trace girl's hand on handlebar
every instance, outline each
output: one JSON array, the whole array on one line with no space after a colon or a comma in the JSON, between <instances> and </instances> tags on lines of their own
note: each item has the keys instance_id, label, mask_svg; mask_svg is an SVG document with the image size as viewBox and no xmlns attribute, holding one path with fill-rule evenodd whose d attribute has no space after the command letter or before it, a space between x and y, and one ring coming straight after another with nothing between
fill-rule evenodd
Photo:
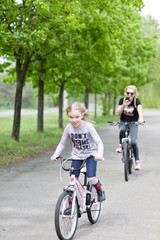
<instances>
[{"instance_id":1,"label":"girl's hand on handlebar","mask_svg":"<svg viewBox=\"0 0 160 240\"><path fill-rule=\"evenodd\" d=\"M53 155L51 157L51 161L57 161L59 159Z\"/></svg>"},{"instance_id":2,"label":"girl's hand on handlebar","mask_svg":"<svg viewBox=\"0 0 160 240\"><path fill-rule=\"evenodd\" d=\"M104 158L99 156L95 156L94 160L95 158L95 161L100 161L104 160Z\"/></svg>"}]
</instances>

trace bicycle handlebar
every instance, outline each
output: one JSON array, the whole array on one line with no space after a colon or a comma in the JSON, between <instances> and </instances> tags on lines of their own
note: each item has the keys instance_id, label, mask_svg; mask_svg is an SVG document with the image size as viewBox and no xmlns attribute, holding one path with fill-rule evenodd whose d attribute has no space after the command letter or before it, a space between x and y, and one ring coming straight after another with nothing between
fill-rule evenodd
<instances>
[{"instance_id":1,"label":"bicycle handlebar","mask_svg":"<svg viewBox=\"0 0 160 240\"><path fill-rule=\"evenodd\" d=\"M60 158L61 162L61 164L62 168L64 169L62 170L75 172L81 170L84 166L86 162L87 159L91 157L94 158L94 157L95 156L91 155L85 159L79 161L82 161L82 165L78 168L77 169L69 167L70 168L67 168L64 166L65 162L70 161L78 160L80 159L75 159L69 158L65 159L61 156L57 157L57 159Z\"/></svg>"},{"instance_id":2,"label":"bicycle handlebar","mask_svg":"<svg viewBox=\"0 0 160 240\"><path fill-rule=\"evenodd\" d=\"M141 122L126 122L112 121L108 121L108 123L110 123L114 125L115 126L118 124L122 124L126 125L133 124L138 125L142 125L146 122L144 120L141 124Z\"/></svg>"}]
</instances>

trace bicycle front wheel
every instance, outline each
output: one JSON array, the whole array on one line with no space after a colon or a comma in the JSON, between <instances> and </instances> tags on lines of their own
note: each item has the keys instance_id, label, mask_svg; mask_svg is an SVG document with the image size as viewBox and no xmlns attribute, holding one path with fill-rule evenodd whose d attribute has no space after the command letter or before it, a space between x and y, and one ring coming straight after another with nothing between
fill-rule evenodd
<instances>
[{"instance_id":1,"label":"bicycle front wheel","mask_svg":"<svg viewBox=\"0 0 160 240\"><path fill-rule=\"evenodd\" d=\"M128 181L129 169L129 156L128 143L126 142L124 142L123 155L124 169L124 173L125 181Z\"/></svg>"},{"instance_id":2,"label":"bicycle front wheel","mask_svg":"<svg viewBox=\"0 0 160 240\"><path fill-rule=\"evenodd\" d=\"M74 206L73 215L72 217L71 214L65 214L65 210L69 207L69 200L72 200L72 196L67 192L63 192L60 196L57 202L55 210L55 227L57 235L58 236L60 240L71 240L73 237L76 231L78 222L78 206L77 201L75 201L75 205L72 201L72 207Z\"/></svg>"},{"instance_id":3,"label":"bicycle front wheel","mask_svg":"<svg viewBox=\"0 0 160 240\"><path fill-rule=\"evenodd\" d=\"M132 156L132 152L131 154L130 152L129 163L129 174L132 174L133 163ZM131 152L131 150L129 151Z\"/></svg>"},{"instance_id":4,"label":"bicycle front wheel","mask_svg":"<svg viewBox=\"0 0 160 240\"><path fill-rule=\"evenodd\" d=\"M95 187L93 187L89 182L88 186L88 190L91 192L90 199L90 205L88 210L87 211L88 218L89 220L92 224L96 223L100 215L101 207L101 203L99 202L97 202L97 193Z\"/></svg>"}]
</instances>

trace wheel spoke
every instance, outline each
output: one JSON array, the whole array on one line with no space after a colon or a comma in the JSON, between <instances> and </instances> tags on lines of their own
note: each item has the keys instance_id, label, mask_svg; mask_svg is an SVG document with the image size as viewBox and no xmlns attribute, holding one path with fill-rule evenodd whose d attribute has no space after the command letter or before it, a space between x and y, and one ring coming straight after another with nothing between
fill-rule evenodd
<instances>
[{"instance_id":1,"label":"wheel spoke","mask_svg":"<svg viewBox=\"0 0 160 240\"><path fill-rule=\"evenodd\" d=\"M97 202L97 194L96 190L92 185L90 190L91 192L91 197L90 201L91 205L89 210L87 212L88 217L89 221L93 224L96 223L99 217L101 208L101 203L99 202Z\"/></svg>"},{"instance_id":2,"label":"wheel spoke","mask_svg":"<svg viewBox=\"0 0 160 240\"><path fill-rule=\"evenodd\" d=\"M68 198L70 197L68 193L67 192L63 192L59 198L57 202L55 213L55 226L58 237L61 239L67 240L72 239L72 238L75 233L77 227L78 219L77 209L78 209L77 205L77 201L75 204L74 213L72 219L70 215L65 215L65 211L69 206L69 202Z\"/></svg>"}]
</instances>

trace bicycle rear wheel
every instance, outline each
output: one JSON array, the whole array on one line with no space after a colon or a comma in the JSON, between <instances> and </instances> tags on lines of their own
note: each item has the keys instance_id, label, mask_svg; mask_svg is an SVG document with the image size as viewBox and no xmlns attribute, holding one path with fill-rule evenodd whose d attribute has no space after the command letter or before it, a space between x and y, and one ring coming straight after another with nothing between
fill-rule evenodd
<instances>
[{"instance_id":1,"label":"bicycle rear wheel","mask_svg":"<svg viewBox=\"0 0 160 240\"><path fill-rule=\"evenodd\" d=\"M95 188L96 187L93 187L89 182L87 189L91 192L90 199L90 205L88 211L87 209L87 214L89 221L93 224L95 224L97 222L100 215L101 207L101 202L97 202L97 192Z\"/></svg>"},{"instance_id":2,"label":"bicycle rear wheel","mask_svg":"<svg viewBox=\"0 0 160 240\"><path fill-rule=\"evenodd\" d=\"M71 240L73 237L76 231L78 222L78 206L77 201L75 201L75 205L72 201L72 206L74 205L74 207L73 217L70 216L72 215L65 215L64 212L69 206L69 197L70 199L72 198L70 194L67 192L63 192L60 196L57 202L55 210L55 227L57 235L58 236L60 240Z\"/></svg>"},{"instance_id":3,"label":"bicycle rear wheel","mask_svg":"<svg viewBox=\"0 0 160 240\"><path fill-rule=\"evenodd\" d=\"M128 143L126 142L124 142L123 155L124 169L124 173L125 181L128 181L129 169L129 156Z\"/></svg>"}]
</instances>

